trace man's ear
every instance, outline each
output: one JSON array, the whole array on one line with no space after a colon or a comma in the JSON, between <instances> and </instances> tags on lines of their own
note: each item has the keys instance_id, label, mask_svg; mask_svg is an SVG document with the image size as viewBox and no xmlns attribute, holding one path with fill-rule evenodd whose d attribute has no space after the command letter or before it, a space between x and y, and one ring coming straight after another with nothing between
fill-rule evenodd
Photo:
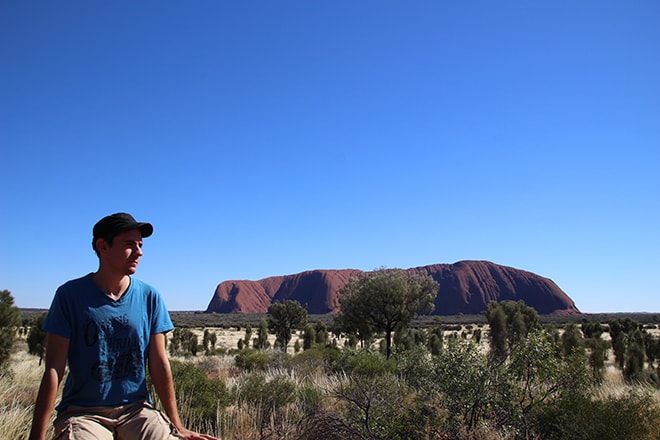
<instances>
[{"instance_id":1,"label":"man's ear","mask_svg":"<svg viewBox=\"0 0 660 440\"><path fill-rule=\"evenodd\" d=\"M106 251L109 247L108 242L104 239L102 238L98 238L95 243L96 248L99 253L102 253Z\"/></svg>"}]
</instances>

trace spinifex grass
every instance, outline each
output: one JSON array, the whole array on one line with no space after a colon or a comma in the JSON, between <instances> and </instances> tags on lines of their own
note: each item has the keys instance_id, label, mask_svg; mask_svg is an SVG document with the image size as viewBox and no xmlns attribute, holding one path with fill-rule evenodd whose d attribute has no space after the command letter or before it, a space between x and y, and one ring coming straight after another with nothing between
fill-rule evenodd
<instances>
[{"instance_id":1,"label":"spinifex grass","mask_svg":"<svg viewBox=\"0 0 660 440\"><path fill-rule=\"evenodd\" d=\"M12 356L8 372L0 376L0 439L27 439L31 425L34 404L43 371L43 365L39 367L39 362L37 357L29 355L24 351L19 351ZM47 435L52 437L52 425Z\"/></svg>"}]
</instances>

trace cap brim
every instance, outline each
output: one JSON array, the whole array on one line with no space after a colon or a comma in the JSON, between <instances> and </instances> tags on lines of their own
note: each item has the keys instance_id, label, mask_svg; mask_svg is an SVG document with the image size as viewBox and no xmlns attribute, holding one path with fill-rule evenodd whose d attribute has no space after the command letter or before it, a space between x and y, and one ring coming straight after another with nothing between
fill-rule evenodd
<instances>
[{"instance_id":1,"label":"cap brim","mask_svg":"<svg viewBox=\"0 0 660 440\"><path fill-rule=\"evenodd\" d=\"M150 223L142 222L144 223L139 223L136 225L137 227L140 231L143 238L145 238L151 236L153 232L153 227Z\"/></svg>"}]
</instances>

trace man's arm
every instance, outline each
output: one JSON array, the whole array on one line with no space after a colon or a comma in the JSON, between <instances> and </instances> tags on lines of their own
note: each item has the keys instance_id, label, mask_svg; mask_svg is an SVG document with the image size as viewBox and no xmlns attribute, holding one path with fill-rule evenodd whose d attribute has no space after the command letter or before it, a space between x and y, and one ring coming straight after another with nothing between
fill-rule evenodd
<instances>
[{"instance_id":1,"label":"man's arm","mask_svg":"<svg viewBox=\"0 0 660 440\"><path fill-rule=\"evenodd\" d=\"M211 436L198 434L184 428L179 416L176 401L173 380L168 357L165 346L165 333L160 333L151 336L149 351L148 369L157 394L168 416L181 435L188 440L218 440Z\"/></svg>"},{"instance_id":2,"label":"man's arm","mask_svg":"<svg viewBox=\"0 0 660 440\"><path fill-rule=\"evenodd\" d=\"M47 333L47 340L45 362L45 369L36 400L31 430L29 440L44 440L48 427L58 389L64 375L70 340L52 333Z\"/></svg>"}]
</instances>

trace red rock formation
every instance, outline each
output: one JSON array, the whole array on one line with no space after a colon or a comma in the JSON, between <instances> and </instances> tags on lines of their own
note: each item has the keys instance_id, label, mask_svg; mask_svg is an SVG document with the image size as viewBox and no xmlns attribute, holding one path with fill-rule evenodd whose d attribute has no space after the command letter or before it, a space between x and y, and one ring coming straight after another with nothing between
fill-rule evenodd
<instances>
[{"instance_id":1,"label":"red rock formation","mask_svg":"<svg viewBox=\"0 0 660 440\"><path fill-rule=\"evenodd\" d=\"M569 314L580 313L573 301L551 280L529 272L484 261L463 261L453 264L439 264L407 269L413 272L425 272L440 284L435 304L435 315L478 314L485 310L490 301L522 300L528 305L535 308L539 314ZM357 270L346 269L342 270L314 270L292 275L271 277L256 281L225 281L218 285L206 312L227 313L266 313L273 301L294 300L307 305L309 314L323 314L331 312L336 304L338 292L351 277L362 272Z\"/></svg>"}]
</instances>

